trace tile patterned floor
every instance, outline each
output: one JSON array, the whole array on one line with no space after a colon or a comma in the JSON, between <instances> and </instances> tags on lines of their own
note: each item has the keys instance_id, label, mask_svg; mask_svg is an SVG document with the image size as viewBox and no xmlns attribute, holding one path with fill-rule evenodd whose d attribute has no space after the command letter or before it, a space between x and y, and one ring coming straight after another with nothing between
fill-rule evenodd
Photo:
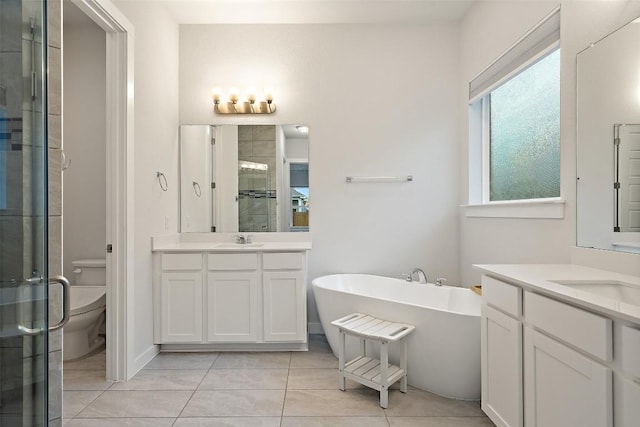
<instances>
[{"instance_id":1,"label":"tile patterned floor","mask_svg":"<svg viewBox=\"0 0 640 427\"><path fill-rule=\"evenodd\" d=\"M388 410L380 408L377 392L348 381L346 392L337 390L337 361L324 341L314 337L310 342L310 352L253 353L161 353L128 382L114 383L104 380L105 352L80 360L64 364L64 427L145 427L203 427L213 426L246 427L471 427L494 426L480 409L478 402L466 402L447 399L411 387L406 395L394 389L390 393Z\"/></svg>"}]
</instances>

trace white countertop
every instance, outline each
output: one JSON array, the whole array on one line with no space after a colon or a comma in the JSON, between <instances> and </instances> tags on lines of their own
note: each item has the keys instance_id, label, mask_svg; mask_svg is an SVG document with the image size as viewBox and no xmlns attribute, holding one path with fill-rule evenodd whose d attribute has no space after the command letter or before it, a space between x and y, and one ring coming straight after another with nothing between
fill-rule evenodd
<instances>
[{"instance_id":1,"label":"white countertop","mask_svg":"<svg viewBox=\"0 0 640 427\"><path fill-rule=\"evenodd\" d=\"M247 244L235 244L235 237L238 233L188 233L184 234L175 234L152 237L152 252L265 252L288 251L303 251L310 250L312 246L311 235L307 233L250 233L254 242ZM239 233L245 236L249 233Z\"/></svg>"},{"instance_id":2,"label":"white countertop","mask_svg":"<svg viewBox=\"0 0 640 427\"><path fill-rule=\"evenodd\" d=\"M264 242L249 244L238 244L230 242L169 242L165 243L153 244L152 252L258 252L281 251L302 251L311 249L311 242Z\"/></svg>"},{"instance_id":3,"label":"white countertop","mask_svg":"<svg viewBox=\"0 0 640 427\"><path fill-rule=\"evenodd\" d=\"M587 291L575 289L553 281L608 281L619 282L640 288L640 277L621 274L605 270L596 269L574 264L486 264L473 266L494 278L506 280L521 286L525 289L536 291L540 293L614 317L619 318L636 323L640 323L640 306L618 301L591 293Z\"/></svg>"}]
</instances>

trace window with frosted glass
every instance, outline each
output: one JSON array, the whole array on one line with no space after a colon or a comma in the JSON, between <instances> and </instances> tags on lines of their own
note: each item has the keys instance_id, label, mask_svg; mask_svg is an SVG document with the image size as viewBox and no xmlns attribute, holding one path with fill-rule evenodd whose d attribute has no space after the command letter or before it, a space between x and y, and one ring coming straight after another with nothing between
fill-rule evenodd
<instances>
[{"instance_id":1,"label":"window with frosted glass","mask_svg":"<svg viewBox=\"0 0 640 427\"><path fill-rule=\"evenodd\" d=\"M497 201L559 197L560 193L560 51L559 48L490 93L490 201Z\"/></svg>"}]
</instances>

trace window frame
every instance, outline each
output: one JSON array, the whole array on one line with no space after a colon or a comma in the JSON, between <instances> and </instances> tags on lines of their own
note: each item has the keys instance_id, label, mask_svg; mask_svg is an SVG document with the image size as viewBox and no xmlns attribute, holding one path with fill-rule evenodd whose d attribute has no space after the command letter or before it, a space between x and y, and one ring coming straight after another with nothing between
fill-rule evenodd
<instances>
[{"instance_id":1,"label":"window frame","mask_svg":"<svg viewBox=\"0 0 640 427\"><path fill-rule=\"evenodd\" d=\"M491 142L490 113L490 98L491 92L534 65L540 60L561 48L559 38L536 51L520 64L502 76L500 69L496 70L491 68L513 50L517 50L521 41L542 26L552 27L546 23L560 12L558 8L550 14L539 24L476 77L470 84L470 94L468 114L469 133L468 160L469 179L468 184L468 204L464 205L466 217L530 218L548 218L559 219L564 218L564 200L562 196L562 164L560 164L560 195L556 197L497 201L490 201L490 146ZM482 80L487 69L499 76L490 84L486 85L482 91L474 92L473 86L476 80Z\"/></svg>"}]
</instances>

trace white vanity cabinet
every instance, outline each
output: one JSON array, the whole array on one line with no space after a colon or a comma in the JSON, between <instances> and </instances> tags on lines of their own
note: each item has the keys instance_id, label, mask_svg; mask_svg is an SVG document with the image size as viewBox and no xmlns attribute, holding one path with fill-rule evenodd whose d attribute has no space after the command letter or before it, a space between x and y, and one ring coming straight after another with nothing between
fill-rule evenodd
<instances>
[{"instance_id":1,"label":"white vanity cabinet","mask_svg":"<svg viewBox=\"0 0 640 427\"><path fill-rule=\"evenodd\" d=\"M524 350L525 426L584 426L603 427L612 426L612 370L533 329L526 327L525 332Z\"/></svg>"},{"instance_id":2,"label":"white vanity cabinet","mask_svg":"<svg viewBox=\"0 0 640 427\"><path fill-rule=\"evenodd\" d=\"M165 342L186 343L202 341L202 316L203 312L202 301L202 256L198 254L162 254L161 259L162 266L161 281L160 310L162 314L161 318L157 319L160 323L160 341Z\"/></svg>"},{"instance_id":3,"label":"white vanity cabinet","mask_svg":"<svg viewBox=\"0 0 640 427\"><path fill-rule=\"evenodd\" d=\"M254 342L258 340L258 253L224 253L220 254L207 254L208 271L207 276L206 294L207 341L216 342Z\"/></svg>"},{"instance_id":4,"label":"white vanity cabinet","mask_svg":"<svg viewBox=\"0 0 640 427\"><path fill-rule=\"evenodd\" d=\"M190 253L155 253L154 315L154 335L156 344L160 344L167 350L307 350L306 287L307 251L275 251L267 252L243 250Z\"/></svg>"},{"instance_id":5,"label":"white vanity cabinet","mask_svg":"<svg viewBox=\"0 0 640 427\"><path fill-rule=\"evenodd\" d=\"M525 320L527 324L525 331L524 352L525 426L562 426L573 425L603 427L613 426L612 369L604 364L613 361L612 320L593 313L535 293L524 292Z\"/></svg>"},{"instance_id":6,"label":"white vanity cabinet","mask_svg":"<svg viewBox=\"0 0 640 427\"><path fill-rule=\"evenodd\" d=\"M640 419L640 326L631 324L626 320L620 319L540 293L537 289L520 286L516 280L512 283L485 275L482 279L483 296L481 341L482 369L482 409L497 426L548 427L582 426L605 427L626 427L637 426Z\"/></svg>"},{"instance_id":7,"label":"white vanity cabinet","mask_svg":"<svg viewBox=\"0 0 640 427\"><path fill-rule=\"evenodd\" d=\"M614 325L614 333L621 338L615 341L616 354L620 354L621 364L621 374L615 375L614 380L614 395L622 397L615 400L615 410L614 412L621 421L621 425L625 426L637 426L640 422L640 325L628 326L630 325Z\"/></svg>"},{"instance_id":8,"label":"white vanity cabinet","mask_svg":"<svg viewBox=\"0 0 640 427\"><path fill-rule=\"evenodd\" d=\"M520 319L522 312L522 304L521 289L489 277L484 277L482 282L483 298L481 331L482 337L481 344L482 408L497 426L519 427L523 425L522 352L522 333L523 327Z\"/></svg>"},{"instance_id":9,"label":"white vanity cabinet","mask_svg":"<svg viewBox=\"0 0 640 427\"><path fill-rule=\"evenodd\" d=\"M262 279L263 287L264 341L304 341L306 337L306 287L303 274L305 265L305 259L302 253L264 253L263 258L263 268Z\"/></svg>"}]
</instances>

